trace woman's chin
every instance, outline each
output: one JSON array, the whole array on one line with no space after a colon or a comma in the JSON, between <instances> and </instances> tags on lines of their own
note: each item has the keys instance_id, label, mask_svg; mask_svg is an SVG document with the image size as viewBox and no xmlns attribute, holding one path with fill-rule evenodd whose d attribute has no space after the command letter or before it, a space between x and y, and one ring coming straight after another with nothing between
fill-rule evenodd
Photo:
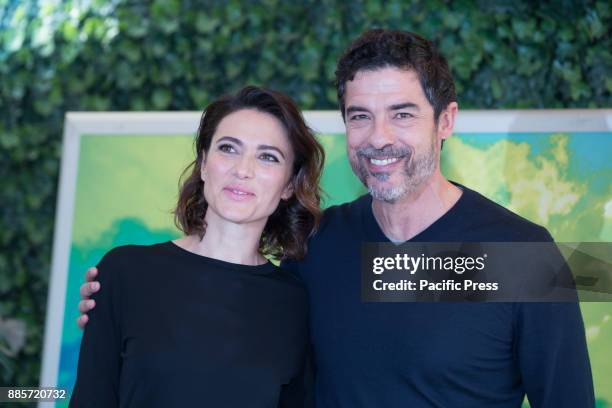
<instances>
[{"instance_id":1,"label":"woman's chin","mask_svg":"<svg viewBox=\"0 0 612 408\"><path fill-rule=\"evenodd\" d=\"M218 214L222 220L236 224L246 224L256 222L260 217L255 216L251 211L244 211L245 209L226 209Z\"/></svg>"}]
</instances>

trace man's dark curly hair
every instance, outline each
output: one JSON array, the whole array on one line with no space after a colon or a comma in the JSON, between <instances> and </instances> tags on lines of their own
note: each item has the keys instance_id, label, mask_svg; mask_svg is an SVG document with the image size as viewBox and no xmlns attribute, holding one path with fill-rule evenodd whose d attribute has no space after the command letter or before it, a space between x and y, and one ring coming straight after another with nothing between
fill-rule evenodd
<instances>
[{"instance_id":1,"label":"man's dark curly hair","mask_svg":"<svg viewBox=\"0 0 612 408\"><path fill-rule=\"evenodd\" d=\"M347 50L342 54L338 62L336 72L336 82L339 105L343 119L345 118L345 103L344 99L347 81L351 81L359 71L372 71L383 68L392 67L408 70L414 70L417 74L423 90L427 99L434 109L434 119L437 124L440 113L452 102L456 101L456 96L454 82L446 60L437 50L432 42L414 33L396 30L374 29L365 32L351 43Z\"/></svg>"}]
</instances>

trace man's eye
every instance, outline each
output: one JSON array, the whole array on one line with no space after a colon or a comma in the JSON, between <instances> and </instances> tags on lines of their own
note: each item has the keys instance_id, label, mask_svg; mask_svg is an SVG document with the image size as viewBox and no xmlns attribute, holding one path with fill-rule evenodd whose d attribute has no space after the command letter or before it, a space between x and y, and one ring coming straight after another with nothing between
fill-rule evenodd
<instances>
[{"instance_id":1,"label":"man's eye","mask_svg":"<svg viewBox=\"0 0 612 408\"><path fill-rule=\"evenodd\" d=\"M236 152L235 148L232 145L228 144L223 144L218 147L218 149L221 151L227 153L232 153Z\"/></svg>"},{"instance_id":2,"label":"man's eye","mask_svg":"<svg viewBox=\"0 0 612 408\"><path fill-rule=\"evenodd\" d=\"M278 158L275 156L271 154L267 153L263 153L260 157L262 160L272 162L279 162Z\"/></svg>"},{"instance_id":3,"label":"man's eye","mask_svg":"<svg viewBox=\"0 0 612 408\"><path fill-rule=\"evenodd\" d=\"M368 115L364 114L358 114L350 116L350 120L353 121L367 120L368 119Z\"/></svg>"},{"instance_id":4,"label":"man's eye","mask_svg":"<svg viewBox=\"0 0 612 408\"><path fill-rule=\"evenodd\" d=\"M409 113L405 112L399 112L397 113L396 113L395 117L399 119L408 119L413 117L413 115Z\"/></svg>"}]
</instances>

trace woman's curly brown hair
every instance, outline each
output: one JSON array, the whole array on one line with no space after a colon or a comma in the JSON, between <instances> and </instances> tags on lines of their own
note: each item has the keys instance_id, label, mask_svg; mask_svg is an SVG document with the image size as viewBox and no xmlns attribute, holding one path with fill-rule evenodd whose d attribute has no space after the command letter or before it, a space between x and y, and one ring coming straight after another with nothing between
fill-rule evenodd
<instances>
[{"instance_id":1,"label":"woman's curly brown hair","mask_svg":"<svg viewBox=\"0 0 612 408\"><path fill-rule=\"evenodd\" d=\"M196 158L184 171L181 177L178 202L174 212L176 226L187 235L197 234L201 239L206 231L205 215L208 205L204 197L203 190L204 183L200 172L204 156L209 150L214 133L222 119L232 113L244 109L252 109L272 115L280 121L286 130L295 157L291 180L294 193L288 200L281 200L276 210L268 219L263 231L259 248L261 253L281 260L288 259L301 259L306 255L308 238L316 231L321 217L320 201L321 191L319 184L324 162L324 149L316 139L313 132L306 124L295 102L287 96L277 92L254 86L246 86L236 94L219 98L208 105L202 115L195 142Z\"/></svg>"}]
</instances>

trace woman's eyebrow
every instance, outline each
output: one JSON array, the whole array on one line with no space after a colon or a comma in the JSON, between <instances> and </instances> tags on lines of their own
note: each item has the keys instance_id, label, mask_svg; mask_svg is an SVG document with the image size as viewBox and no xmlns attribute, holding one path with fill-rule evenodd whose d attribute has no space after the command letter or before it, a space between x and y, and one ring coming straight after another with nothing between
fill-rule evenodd
<instances>
[{"instance_id":1,"label":"woman's eyebrow","mask_svg":"<svg viewBox=\"0 0 612 408\"><path fill-rule=\"evenodd\" d=\"M258 150L273 150L277 152L281 155L283 159L286 159L285 156L282 151L278 148L274 146L268 145L258 145Z\"/></svg>"},{"instance_id":2,"label":"woman's eyebrow","mask_svg":"<svg viewBox=\"0 0 612 408\"><path fill-rule=\"evenodd\" d=\"M229 141L234 143L240 146L244 145L243 144L241 140L237 138L230 136L223 136L217 140L217 144L218 143L222 141Z\"/></svg>"}]
</instances>

